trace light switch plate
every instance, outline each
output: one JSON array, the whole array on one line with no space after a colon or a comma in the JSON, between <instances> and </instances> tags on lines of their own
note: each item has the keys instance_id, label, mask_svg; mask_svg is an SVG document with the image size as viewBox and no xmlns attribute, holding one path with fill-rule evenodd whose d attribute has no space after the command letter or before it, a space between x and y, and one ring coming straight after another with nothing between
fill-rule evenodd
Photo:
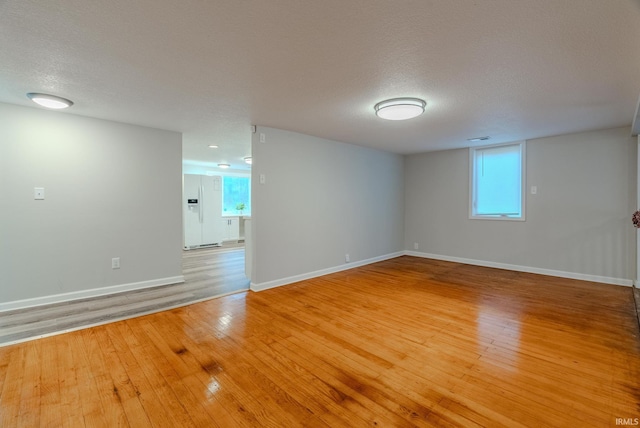
<instances>
[{"instance_id":1,"label":"light switch plate","mask_svg":"<svg viewBox=\"0 0 640 428\"><path fill-rule=\"evenodd\" d=\"M37 200L43 200L45 199L44 188L40 187L35 187L34 190L34 199Z\"/></svg>"}]
</instances>

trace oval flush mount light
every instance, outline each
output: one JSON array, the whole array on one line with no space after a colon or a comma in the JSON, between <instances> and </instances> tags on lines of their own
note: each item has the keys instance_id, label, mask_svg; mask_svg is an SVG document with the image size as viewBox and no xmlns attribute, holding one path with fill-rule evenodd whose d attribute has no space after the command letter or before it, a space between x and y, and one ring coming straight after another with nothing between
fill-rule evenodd
<instances>
[{"instance_id":1,"label":"oval flush mount light","mask_svg":"<svg viewBox=\"0 0 640 428\"><path fill-rule=\"evenodd\" d=\"M230 167L230 164L224 163L220 163L216 165L220 168L221 168L225 169Z\"/></svg>"},{"instance_id":2,"label":"oval flush mount light","mask_svg":"<svg viewBox=\"0 0 640 428\"><path fill-rule=\"evenodd\" d=\"M214 149L219 148L219 146L214 144L210 144L209 146L208 144L208 147Z\"/></svg>"},{"instance_id":3,"label":"oval flush mount light","mask_svg":"<svg viewBox=\"0 0 640 428\"><path fill-rule=\"evenodd\" d=\"M251 165L252 163L252 157L246 157L244 158L243 159L246 164L247 164Z\"/></svg>"},{"instance_id":4,"label":"oval flush mount light","mask_svg":"<svg viewBox=\"0 0 640 428\"><path fill-rule=\"evenodd\" d=\"M62 109L67 108L73 105L73 102L65 98L59 97L53 95L37 93L27 93L27 97L36 103L44 107L52 109Z\"/></svg>"},{"instance_id":5,"label":"oval flush mount light","mask_svg":"<svg viewBox=\"0 0 640 428\"><path fill-rule=\"evenodd\" d=\"M426 101L416 98L396 98L379 102L374 107L377 116L383 119L390 120L407 120L419 116L424 112L426 105Z\"/></svg>"},{"instance_id":6,"label":"oval flush mount light","mask_svg":"<svg viewBox=\"0 0 640 428\"><path fill-rule=\"evenodd\" d=\"M467 141L472 142L477 142L486 141L490 139L490 137L488 136L485 136L481 137L477 137L468 139Z\"/></svg>"}]
</instances>

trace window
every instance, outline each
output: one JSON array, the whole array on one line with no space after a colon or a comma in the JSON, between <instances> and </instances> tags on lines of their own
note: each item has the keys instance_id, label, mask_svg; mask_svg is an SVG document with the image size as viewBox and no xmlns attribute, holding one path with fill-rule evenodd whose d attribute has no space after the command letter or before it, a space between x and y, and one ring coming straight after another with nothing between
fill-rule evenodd
<instances>
[{"instance_id":1,"label":"window","mask_svg":"<svg viewBox=\"0 0 640 428\"><path fill-rule=\"evenodd\" d=\"M223 185L222 198L223 199L222 208L222 216L244 215L251 216L250 178L246 177L222 176Z\"/></svg>"},{"instance_id":2,"label":"window","mask_svg":"<svg viewBox=\"0 0 640 428\"><path fill-rule=\"evenodd\" d=\"M524 220L525 216L524 208L525 142L523 142L494 146L470 148L470 219L491 219Z\"/></svg>"}]
</instances>

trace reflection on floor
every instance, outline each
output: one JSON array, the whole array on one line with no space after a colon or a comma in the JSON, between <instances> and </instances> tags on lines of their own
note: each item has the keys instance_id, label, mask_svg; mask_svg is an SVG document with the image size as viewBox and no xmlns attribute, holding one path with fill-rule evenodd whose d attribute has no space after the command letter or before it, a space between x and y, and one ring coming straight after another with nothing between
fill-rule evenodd
<instances>
[{"instance_id":1,"label":"reflection on floor","mask_svg":"<svg viewBox=\"0 0 640 428\"><path fill-rule=\"evenodd\" d=\"M12 311L0 312L0 346L52 335L169 309L249 289L249 281L244 274L244 247L240 244L232 244L221 247L183 251L183 267L184 283L162 286L99 297Z\"/></svg>"},{"instance_id":2,"label":"reflection on floor","mask_svg":"<svg viewBox=\"0 0 640 428\"><path fill-rule=\"evenodd\" d=\"M640 326L640 290L636 287L633 288L634 292L634 296L636 308L636 315L638 320L639 328Z\"/></svg>"}]
</instances>

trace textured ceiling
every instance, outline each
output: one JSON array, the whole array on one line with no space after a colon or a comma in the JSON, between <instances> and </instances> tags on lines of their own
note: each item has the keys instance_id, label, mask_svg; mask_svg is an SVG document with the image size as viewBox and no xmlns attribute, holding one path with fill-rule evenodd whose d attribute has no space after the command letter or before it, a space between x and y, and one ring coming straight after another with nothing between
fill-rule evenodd
<instances>
[{"instance_id":1,"label":"textured ceiling","mask_svg":"<svg viewBox=\"0 0 640 428\"><path fill-rule=\"evenodd\" d=\"M134 0L0 0L0 102L31 106L24 94L32 91L56 94L76 102L69 113L179 131L184 135L183 159L211 163L226 162L241 168L243 157L250 154L250 124L264 125L401 153L411 153L467 146L467 138L489 135L494 143L631 124L640 91L640 2L636 0L412 0ZM406 122L385 122L374 116L373 105L380 100L402 96L421 97L429 103L424 115ZM219 144L220 150L208 149L207 144Z\"/></svg>"}]
</instances>

